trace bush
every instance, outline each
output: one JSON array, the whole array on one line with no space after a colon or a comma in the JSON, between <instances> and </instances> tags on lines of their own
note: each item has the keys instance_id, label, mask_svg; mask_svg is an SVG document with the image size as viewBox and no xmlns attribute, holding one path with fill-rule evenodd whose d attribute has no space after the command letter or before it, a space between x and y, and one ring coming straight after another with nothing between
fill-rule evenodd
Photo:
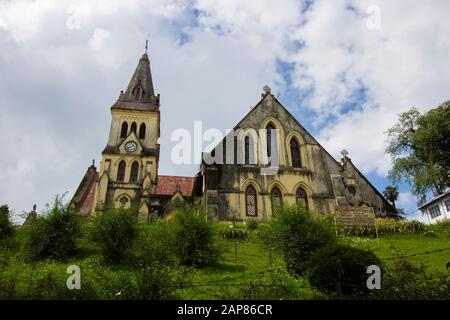
<instances>
[{"instance_id":1,"label":"bush","mask_svg":"<svg viewBox=\"0 0 450 320\"><path fill-rule=\"evenodd\" d=\"M247 229L233 225L229 225L229 226L223 228L222 233L222 237L223 239L232 240L230 239L239 240L243 240L247 239L249 233Z\"/></svg>"},{"instance_id":2,"label":"bush","mask_svg":"<svg viewBox=\"0 0 450 320\"><path fill-rule=\"evenodd\" d=\"M41 216L37 218L33 224L29 227L29 231L26 248L26 256L32 260L39 260L47 258L51 258L61 260L68 258L76 249L76 241L79 236L80 226L80 216L71 209L68 205L63 203L63 197L56 196L52 205L47 205L47 211Z\"/></svg>"},{"instance_id":3,"label":"bush","mask_svg":"<svg viewBox=\"0 0 450 320\"><path fill-rule=\"evenodd\" d=\"M256 230L258 227L258 221L254 219L250 219L246 221L246 225L248 230Z\"/></svg>"},{"instance_id":4,"label":"bush","mask_svg":"<svg viewBox=\"0 0 450 320\"><path fill-rule=\"evenodd\" d=\"M10 220L10 215L9 208L7 205L3 205L1 206L0 207L0 241L1 241L12 235L14 230L13 226Z\"/></svg>"},{"instance_id":5,"label":"bush","mask_svg":"<svg viewBox=\"0 0 450 320\"><path fill-rule=\"evenodd\" d=\"M345 226L339 227L339 232L345 235L350 236L370 236L375 237L378 229L378 236L390 234L399 233L403 233L421 235L429 235L433 232L430 231L428 226L418 221L397 220L393 218L376 218L375 221L376 228L372 226Z\"/></svg>"},{"instance_id":6,"label":"bush","mask_svg":"<svg viewBox=\"0 0 450 320\"><path fill-rule=\"evenodd\" d=\"M410 299L417 300L423 300L427 299L436 300L450 300L450 283L448 274L427 274L425 265L415 266L406 260L403 254L397 251L394 258L393 263L388 265L387 270L382 274L381 290L374 290L370 292L369 298L374 299L401 300L406 300Z\"/></svg>"},{"instance_id":7,"label":"bush","mask_svg":"<svg viewBox=\"0 0 450 320\"><path fill-rule=\"evenodd\" d=\"M102 255L106 262L111 263L119 263L125 258L137 234L137 218L136 211L132 209L121 209L110 209L97 213L94 219L91 234L92 240L100 247Z\"/></svg>"},{"instance_id":8,"label":"bush","mask_svg":"<svg viewBox=\"0 0 450 320\"><path fill-rule=\"evenodd\" d=\"M297 276L301 276L306 273L308 266L308 262L310 258L316 250L335 242L336 238L331 225L325 221L321 221L312 217L308 210L301 206L284 206L273 218L267 225L262 235L264 241L267 245L276 246L282 251L287 268L290 273Z\"/></svg>"},{"instance_id":9,"label":"bush","mask_svg":"<svg viewBox=\"0 0 450 320\"><path fill-rule=\"evenodd\" d=\"M369 275L366 273L368 265L378 265L381 269L381 263L374 253L370 251L342 245L336 244L324 247L316 252L312 257L309 264L308 279L311 285L322 291L336 291L336 282L342 282L342 293L347 294L358 292L363 292L367 290L366 282Z\"/></svg>"},{"instance_id":10,"label":"bush","mask_svg":"<svg viewBox=\"0 0 450 320\"><path fill-rule=\"evenodd\" d=\"M190 206L192 207L180 208L176 213L174 223L174 246L176 255L180 263L186 265L200 266L213 263L217 261L219 257L219 251L215 242L214 235L214 230L212 224L206 220L206 214L203 209L197 206Z\"/></svg>"},{"instance_id":11,"label":"bush","mask_svg":"<svg viewBox=\"0 0 450 320\"><path fill-rule=\"evenodd\" d=\"M172 244L172 232L171 224L163 221L158 221L150 225L146 226L140 230L139 235L132 248L132 253L129 260L133 276L136 280L137 288L136 293L138 299L150 300L169 299L176 298L177 283L181 281L185 278L185 269L177 265L176 258Z\"/></svg>"}]
</instances>

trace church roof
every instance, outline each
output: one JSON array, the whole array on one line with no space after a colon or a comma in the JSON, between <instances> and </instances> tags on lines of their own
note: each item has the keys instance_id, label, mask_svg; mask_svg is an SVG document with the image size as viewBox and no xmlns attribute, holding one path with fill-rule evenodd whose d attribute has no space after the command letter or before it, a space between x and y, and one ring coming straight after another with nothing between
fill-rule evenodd
<instances>
[{"instance_id":1,"label":"church roof","mask_svg":"<svg viewBox=\"0 0 450 320\"><path fill-rule=\"evenodd\" d=\"M95 184L97 177L98 179L98 174L96 168L93 163L87 170L83 178L72 199L71 204L75 209L79 211L83 214L87 214L92 210L94 203L93 204L94 198Z\"/></svg>"},{"instance_id":2,"label":"church roof","mask_svg":"<svg viewBox=\"0 0 450 320\"><path fill-rule=\"evenodd\" d=\"M116 103L112 107L112 109L141 110L159 110L159 95L155 96L153 85L149 58L147 52L145 52L140 59L132 77L125 92L121 92L120 96Z\"/></svg>"},{"instance_id":3,"label":"church roof","mask_svg":"<svg viewBox=\"0 0 450 320\"><path fill-rule=\"evenodd\" d=\"M171 196L177 192L178 188L183 196L191 196L192 194L194 179L193 177L170 176L158 175L158 181L156 191L156 195L162 195Z\"/></svg>"}]
</instances>

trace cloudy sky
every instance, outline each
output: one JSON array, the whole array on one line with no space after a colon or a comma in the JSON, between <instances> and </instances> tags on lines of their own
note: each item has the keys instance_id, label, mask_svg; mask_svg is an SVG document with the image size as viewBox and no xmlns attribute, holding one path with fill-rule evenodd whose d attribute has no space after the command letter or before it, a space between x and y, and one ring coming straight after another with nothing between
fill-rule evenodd
<instances>
[{"instance_id":1,"label":"cloudy sky","mask_svg":"<svg viewBox=\"0 0 450 320\"><path fill-rule=\"evenodd\" d=\"M107 140L110 123L110 107L125 88L143 51L145 40L149 38L149 53L156 92L161 94L161 154L160 174L193 175L197 166L175 166L170 163L171 132L178 127L193 130L194 120L203 120L203 128L231 129L258 101L264 85L269 85L280 100L336 159L343 148L348 150L353 161L381 191L390 182L385 178L392 162L384 153L387 128L395 122L397 114L415 106L425 111L450 98L450 2L446 0L327 1L263 0L141 0L65 1L57 0L13 1L0 0L0 194L0 203L8 203L17 216L37 203L39 209L55 195L68 191L67 199L71 198L92 158L98 163ZM399 204L409 212L415 210L415 200L408 191L408 185L402 185Z\"/></svg>"}]
</instances>

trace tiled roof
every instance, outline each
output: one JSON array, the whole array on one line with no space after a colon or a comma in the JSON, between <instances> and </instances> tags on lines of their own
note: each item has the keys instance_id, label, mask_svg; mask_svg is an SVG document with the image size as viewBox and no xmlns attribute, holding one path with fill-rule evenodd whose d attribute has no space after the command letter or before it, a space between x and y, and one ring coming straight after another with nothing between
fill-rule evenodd
<instances>
[{"instance_id":1,"label":"tiled roof","mask_svg":"<svg viewBox=\"0 0 450 320\"><path fill-rule=\"evenodd\" d=\"M156 190L156 195L174 195L177 190L177 185L179 185L180 190L183 196L191 196L192 194L194 178L192 177L170 176L163 176L159 175L158 178L158 182Z\"/></svg>"}]
</instances>

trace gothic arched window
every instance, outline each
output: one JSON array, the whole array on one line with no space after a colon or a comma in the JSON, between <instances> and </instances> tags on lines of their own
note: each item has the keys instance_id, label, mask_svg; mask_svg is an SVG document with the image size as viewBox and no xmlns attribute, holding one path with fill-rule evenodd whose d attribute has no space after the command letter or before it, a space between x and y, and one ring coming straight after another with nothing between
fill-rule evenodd
<instances>
[{"instance_id":1,"label":"gothic arched window","mask_svg":"<svg viewBox=\"0 0 450 320\"><path fill-rule=\"evenodd\" d=\"M256 191L254 187L250 185L246 189L245 193L246 205L246 215L249 216L257 216L257 195Z\"/></svg>"},{"instance_id":2,"label":"gothic arched window","mask_svg":"<svg viewBox=\"0 0 450 320\"><path fill-rule=\"evenodd\" d=\"M139 132L139 139L145 139L146 130L146 126L145 123L143 123L140 125Z\"/></svg>"},{"instance_id":3,"label":"gothic arched window","mask_svg":"<svg viewBox=\"0 0 450 320\"><path fill-rule=\"evenodd\" d=\"M135 122L133 122L131 126L131 130L130 131L135 133L136 135L137 127L137 126Z\"/></svg>"},{"instance_id":4,"label":"gothic arched window","mask_svg":"<svg viewBox=\"0 0 450 320\"><path fill-rule=\"evenodd\" d=\"M307 195L304 189L300 187L300 188L297 189L296 196L296 201L297 205L303 206L304 207L308 209L308 202Z\"/></svg>"},{"instance_id":5,"label":"gothic arched window","mask_svg":"<svg viewBox=\"0 0 450 320\"><path fill-rule=\"evenodd\" d=\"M120 137L122 138L126 138L128 131L128 124L127 122L123 122L122 124Z\"/></svg>"},{"instance_id":6,"label":"gothic arched window","mask_svg":"<svg viewBox=\"0 0 450 320\"><path fill-rule=\"evenodd\" d=\"M266 140L267 150L267 156L270 157L271 157L272 145L272 135L273 131L271 130L275 130L275 128L272 123L269 123L266 128L267 132L266 137L267 135L267 142ZM275 146L276 148L276 145Z\"/></svg>"},{"instance_id":7,"label":"gothic arched window","mask_svg":"<svg viewBox=\"0 0 450 320\"><path fill-rule=\"evenodd\" d=\"M300 152L299 144L296 138L292 138L290 142L290 149L291 153L292 165L294 168L299 168L301 167L301 163Z\"/></svg>"},{"instance_id":8,"label":"gothic arched window","mask_svg":"<svg viewBox=\"0 0 450 320\"><path fill-rule=\"evenodd\" d=\"M123 182L125 177L125 173L126 165L125 161L122 160L119 164L118 169L117 177L117 181Z\"/></svg>"},{"instance_id":9,"label":"gothic arched window","mask_svg":"<svg viewBox=\"0 0 450 320\"><path fill-rule=\"evenodd\" d=\"M275 212L282 207L282 195L280 190L278 187L274 187L271 192L271 196L272 212L273 213Z\"/></svg>"},{"instance_id":10,"label":"gothic arched window","mask_svg":"<svg viewBox=\"0 0 450 320\"><path fill-rule=\"evenodd\" d=\"M247 136L245 138L245 150L244 148L245 156L244 164L250 164L250 138L251 137Z\"/></svg>"},{"instance_id":11,"label":"gothic arched window","mask_svg":"<svg viewBox=\"0 0 450 320\"><path fill-rule=\"evenodd\" d=\"M139 165L138 162L133 162L132 166L131 167L130 182L137 182L138 178L139 169Z\"/></svg>"},{"instance_id":12,"label":"gothic arched window","mask_svg":"<svg viewBox=\"0 0 450 320\"><path fill-rule=\"evenodd\" d=\"M134 98L137 101L141 101L144 96L144 92L145 93L140 84L139 84L135 86L133 90Z\"/></svg>"}]
</instances>

